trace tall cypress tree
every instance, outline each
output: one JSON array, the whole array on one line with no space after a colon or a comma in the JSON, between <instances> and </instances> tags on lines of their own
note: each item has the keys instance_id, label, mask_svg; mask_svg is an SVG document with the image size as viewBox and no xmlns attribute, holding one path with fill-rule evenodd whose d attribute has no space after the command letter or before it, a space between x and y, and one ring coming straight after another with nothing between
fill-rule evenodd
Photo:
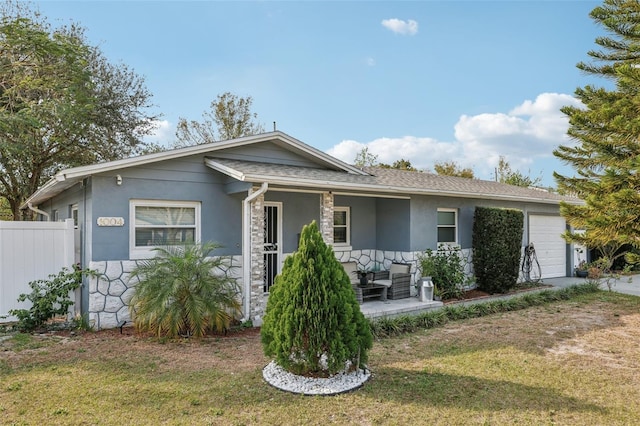
<instances>
[{"instance_id":1,"label":"tall cypress tree","mask_svg":"<svg viewBox=\"0 0 640 426\"><path fill-rule=\"evenodd\" d=\"M608 32L608 36L598 37L595 41L601 49L589 51L588 55L593 59L593 63L579 63L576 67L588 74L610 80L612 84L607 88L588 85L576 90L575 94L585 107L566 106L562 110L569 118L570 127L567 134L578 144L560 146L553 154L573 167L576 173L573 177L553 173L560 189L584 199L584 205L561 203L561 213L573 228L585 230L585 233L565 232L565 239L570 242L578 242L590 247L600 249L611 263L619 253L618 249L626 243L640 248L640 178L638 171L640 160L640 4L636 1L620 0L605 0L602 6L596 7L590 14L591 18Z\"/></svg>"},{"instance_id":2,"label":"tall cypress tree","mask_svg":"<svg viewBox=\"0 0 640 426\"><path fill-rule=\"evenodd\" d=\"M336 258L331 247L325 244L315 221L303 228L300 239L299 250L286 259L281 274L277 276L269 297L261 331L261 336L265 355L274 357L279 366L293 373L303 375L329 375L344 370L347 360L354 366L366 363L368 350L372 347L372 337L369 325L361 312L348 276Z\"/></svg>"}]
</instances>

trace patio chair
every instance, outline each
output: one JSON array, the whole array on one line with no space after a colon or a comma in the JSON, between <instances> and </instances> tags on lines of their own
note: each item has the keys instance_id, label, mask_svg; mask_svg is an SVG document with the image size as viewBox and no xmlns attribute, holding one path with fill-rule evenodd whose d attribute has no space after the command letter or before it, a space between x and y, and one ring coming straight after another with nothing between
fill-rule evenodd
<instances>
[{"instance_id":1,"label":"patio chair","mask_svg":"<svg viewBox=\"0 0 640 426\"><path fill-rule=\"evenodd\" d=\"M411 264L396 263L392 263L388 271L375 272L374 281L375 284L384 285L388 287L387 296L388 299L400 299L410 297L411 273L410 275Z\"/></svg>"},{"instance_id":2,"label":"patio chair","mask_svg":"<svg viewBox=\"0 0 640 426\"><path fill-rule=\"evenodd\" d=\"M358 267L357 262L341 262L341 266L342 265L350 280L352 285L356 286L359 284Z\"/></svg>"}]
</instances>

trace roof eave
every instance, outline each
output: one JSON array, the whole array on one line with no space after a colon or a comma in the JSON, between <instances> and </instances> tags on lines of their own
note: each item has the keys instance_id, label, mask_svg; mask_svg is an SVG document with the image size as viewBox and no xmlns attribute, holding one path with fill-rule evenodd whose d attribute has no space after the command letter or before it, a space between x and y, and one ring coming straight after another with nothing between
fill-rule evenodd
<instances>
[{"instance_id":1,"label":"roof eave","mask_svg":"<svg viewBox=\"0 0 640 426\"><path fill-rule=\"evenodd\" d=\"M559 205L561 200L548 199L502 194L485 194L473 192L436 190L431 190L419 188L409 188L386 185L357 184L335 181L310 179L302 180L298 178L276 177L267 175L255 174L242 174L242 180L247 182L256 183L268 182L271 185L294 186L319 189L320 188L329 190L338 189L344 191L360 191L395 194L444 196L448 197L486 199L505 201L510 201L531 202L544 204Z\"/></svg>"}]
</instances>

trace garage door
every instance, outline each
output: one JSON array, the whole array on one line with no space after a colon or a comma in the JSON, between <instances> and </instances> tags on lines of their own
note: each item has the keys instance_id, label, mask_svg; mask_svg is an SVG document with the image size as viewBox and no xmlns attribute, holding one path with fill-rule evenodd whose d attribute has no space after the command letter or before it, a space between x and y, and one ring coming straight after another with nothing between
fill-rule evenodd
<instances>
[{"instance_id":1,"label":"garage door","mask_svg":"<svg viewBox=\"0 0 640 426\"><path fill-rule=\"evenodd\" d=\"M567 245L561 235L566 229L564 218L559 216L529 215L529 242L533 242L541 269L542 278L562 277L566 276L566 251Z\"/></svg>"}]
</instances>

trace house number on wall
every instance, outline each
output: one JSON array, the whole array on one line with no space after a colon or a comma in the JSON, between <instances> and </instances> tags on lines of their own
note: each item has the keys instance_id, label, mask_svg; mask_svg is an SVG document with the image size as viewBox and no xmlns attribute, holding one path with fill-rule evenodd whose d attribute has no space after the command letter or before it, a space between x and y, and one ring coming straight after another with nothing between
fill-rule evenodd
<instances>
[{"instance_id":1,"label":"house number on wall","mask_svg":"<svg viewBox=\"0 0 640 426\"><path fill-rule=\"evenodd\" d=\"M124 218L120 217L98 217L97 220L97 225L100 226L111 226L109 227L118 226L124 226Z\"/></svg>"}]
</instances>

